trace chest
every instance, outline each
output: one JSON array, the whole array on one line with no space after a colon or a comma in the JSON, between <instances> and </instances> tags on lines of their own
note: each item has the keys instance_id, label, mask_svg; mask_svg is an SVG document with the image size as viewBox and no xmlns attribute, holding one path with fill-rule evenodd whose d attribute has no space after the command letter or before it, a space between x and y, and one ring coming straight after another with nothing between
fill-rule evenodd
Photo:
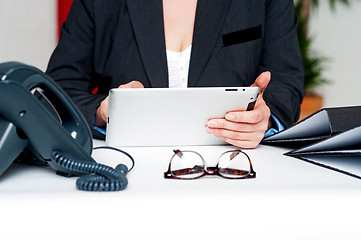
<instances>
[{"instance_id":1,"label":"chest","mask_svg":"<svg viewBox=\"0 0 361 240\"><path fill-rule=\"evenodd\" d=\"M165 37L167 48L174 51L182 51L192 44L193 31L196 11L197 5L197 0L181 0L183 1L175 0L163 0L163 9L164 27Z\"/></svg>"},{"instance_id":2,"label":"chest","mask_svg":"<svg viewBox=\"0 0 361 240\"><path fill-rule=\"evenodd\" d=\"M263 25L265 7L259 7L264 5L266 0L254 0L250 1L238 0L179 0L124 0L123 8L111 8L100 1L95 1L98 10L94 13L96 21L96 44L94 54L96 73L103 80L100 82L108 82L118 86L135 79L142 82L145 87L168 87L168 75L166 50L182 52L192 45L191 61L189 65L188 76L188 86L238 86L248 79L254 80L257 70L257 66L262 49L262 39L232 45L224 47L222 35L244 30L254 26ZM104 51L104 46L110 46L108 51ZM114 5L121 0L114 0ZM104 12L111 13L104 16Z\"/></svg>"}]
</instances>

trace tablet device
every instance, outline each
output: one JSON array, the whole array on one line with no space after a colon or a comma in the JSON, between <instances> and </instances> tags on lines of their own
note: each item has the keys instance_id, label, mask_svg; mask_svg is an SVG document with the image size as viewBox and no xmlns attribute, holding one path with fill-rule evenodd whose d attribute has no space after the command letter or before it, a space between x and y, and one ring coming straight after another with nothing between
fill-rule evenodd
<instances>
[{"instance_id":1,"label":"tablet device","mask_svg":"<svg viewBox=\"0 0 361 240\"><path fill-rule=\"evenodd\" d=\"M238 110L250 110L254 107L259 91L259 87L209 87L207 88L120 88L110 90L109 96L108 119L106 137L106 144L110 146L173 146L196 145L217 145L226 144L225 142L206 132L205 128L210 118L224 118L227 112Z\"/></svg>"}]
</instances>

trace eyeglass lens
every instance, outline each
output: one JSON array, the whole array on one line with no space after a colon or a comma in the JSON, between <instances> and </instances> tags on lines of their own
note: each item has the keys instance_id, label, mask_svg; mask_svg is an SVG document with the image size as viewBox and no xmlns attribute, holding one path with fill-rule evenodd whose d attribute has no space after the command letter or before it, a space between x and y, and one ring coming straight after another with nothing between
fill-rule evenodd
<instances>
[{"instance_id":1,"label":"eyeglass lens","mask_svg":"<svg viewBox=\"0 0 361 240\"><path fill-rule=\"evenodd\" d=\"M224 153L223 153L219 159L218 165L218 169L219 174L225 177L232 178L241 178L248 175L249 174L251 170L251 166L249 160L249 159L245 153L238 151L229 151Z\"/></svg>"},{"instance_id":2,"label":"eyeglass lens","mask_svg":"<svg viewBox=\"0 0 361 240\"><path fill-rule=\"evenodd\" d=\"M181 178L187 179L196 178L204 174L205 170L205 164L203 158L198 154L194 152L188 151L179 151L173 156L170 168L172 175Z\"/></svg>"},{"instance_id":3,"label":"eyeglass lens","mask_svg":"<svg viewBox=\"0 0 361 240\"><path fill-rule=\"evenodd\" d=\"M207 171L207 167L205 162L203 158L198 153L191 151L179 151L173 156L170 167L170 170L173 176L184 179L190 179L199 177L205 174L205 171ZM220 175L227 178L242 178L250 174L251 168L250 162L248 156L244 153L240 151L235 150L223 153L219 159L218 164L217 170Z\"/></svg>"}]
</instances>

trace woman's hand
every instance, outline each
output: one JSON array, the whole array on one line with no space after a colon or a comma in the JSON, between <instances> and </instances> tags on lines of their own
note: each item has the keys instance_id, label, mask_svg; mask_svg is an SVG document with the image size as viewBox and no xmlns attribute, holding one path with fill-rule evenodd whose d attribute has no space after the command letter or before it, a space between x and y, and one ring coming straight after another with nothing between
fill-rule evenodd
<instances>
[{"instance_id":1,"label":"woman's hand","mask_svg":"<svg viewBox=\"0 0 361 240\"><path fill-rule=\"evenodd\" d=\"M271 115L270 110L263 99L263 92L266 88L271 78L270 72L264 72L256 79L252 87L260 87L260 92L254 110L248 111L238 111L228 112L225 117L225 119L210 119L206 128L206 132L213 134L217 137L235 146L243 148L256 148L263 138L265 133L271 126L270 115Z\"/></svg>"},{"instance_id":2,"label":"woman's hand","mask_svg":"<svg viewBox=\"0 0 361 240\"><path fill-rule=\"evenodd\" d=\"M109 96L107 96L101 103L97 109L96 112L95 118L94 125L98 127L105 127L107 121L108 107L109 100ZM131 82L119 86L118 88L144 88L144 86L138 81L131 81Z\"/></svg>"}]
</instances>

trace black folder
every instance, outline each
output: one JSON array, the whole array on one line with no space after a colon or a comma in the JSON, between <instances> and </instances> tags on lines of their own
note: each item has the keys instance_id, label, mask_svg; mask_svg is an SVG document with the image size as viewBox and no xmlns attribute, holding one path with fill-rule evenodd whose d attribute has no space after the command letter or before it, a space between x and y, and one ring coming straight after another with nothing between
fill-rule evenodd
<instances>
[{"instance_id":1,"label":"black folder","mask_svg":"<svg viewBox=\"0 0 361 240\"><path fill-rule=\"evenodd\" d=\"M355 177L361 179L361 126L360 126L332 136L319 142L285 153L285 155L295 157L308 162ZM361 118L361 114L353 117Z\"/></svg>"},{"instance_id":2,"label":"black folder","mask_svg":"<svg viewBox=\"0 0 361 240\"><path fill-rule=\"evenodd\" d=\"M300 148L323 140L340 133L347 131L356 127L361 126L361 106L355 106L353 107L325 108L318 111L287 129L263 139L262 144L272 145L293 148Z\"/></svg>"}]
</instances>

